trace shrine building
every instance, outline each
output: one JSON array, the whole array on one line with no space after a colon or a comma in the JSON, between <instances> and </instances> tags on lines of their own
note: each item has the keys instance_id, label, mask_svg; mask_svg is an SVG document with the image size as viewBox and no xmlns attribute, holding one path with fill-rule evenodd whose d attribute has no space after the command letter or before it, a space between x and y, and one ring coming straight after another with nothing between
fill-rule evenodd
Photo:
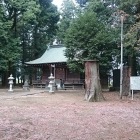
<instances>
[{"instance_id":1,"label":"shrine building","mask_svg":"<svg viewBox=\"0 0 140 140\"><path fill-rule=\"evenodd\" d=\"M83 81L82 77L81 79L81 74L77 72L71 72L67 65L67 59L65 55L65 52L66 48L62 45L50 45L45 52L41 57L31 61L24 63L28 66L31 66L35 68L38 72L38 70L41 71L41 76L38 80L37 76L39 75L34 75L34 77L32 77L32 80L35 81L39 80L41 83L48 84L49 80L48 77L50 76L51 72L55 78L55 81L58 86L60 86L61 82L66 83L82 83Z\"/></svg>"}]
</instances>

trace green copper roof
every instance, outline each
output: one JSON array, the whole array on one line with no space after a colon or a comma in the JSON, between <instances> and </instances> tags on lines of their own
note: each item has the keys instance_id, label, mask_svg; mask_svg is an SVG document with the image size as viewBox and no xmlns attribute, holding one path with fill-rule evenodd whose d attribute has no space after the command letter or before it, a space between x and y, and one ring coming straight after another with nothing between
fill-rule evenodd
<instances>
[{"instance_id":1,"label":"green copper roof","mask_svg":"<svg viewBox=\"0 0 140 140\"><path fill-rule=\"evenodd\" d=\"M30 65L37 64L42 64L55 63L59 63L66 62L67 60L67 59L64 54L65 53L65 49L66 49L64 46L60 45L53 45L49 47L41 57L32 61L26 62L24 63L27 64L32 64Z\"/></svg>"}]
</instances>

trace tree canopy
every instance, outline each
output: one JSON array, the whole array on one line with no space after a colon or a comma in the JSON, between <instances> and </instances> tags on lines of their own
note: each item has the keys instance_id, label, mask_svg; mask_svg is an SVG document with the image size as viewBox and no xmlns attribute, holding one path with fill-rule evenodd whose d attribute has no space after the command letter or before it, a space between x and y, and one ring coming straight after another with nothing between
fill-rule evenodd
<instances>
[{"instance_id":1,"label":"tree canopy","mask_svg":"<svg viewBox=\"0 0 140 140\"><path fill-rule=\"evenodd\" d=\"M15 76L16 74L15 72L19 70L18 66L24 66L24 62L36 58L42 54L46 48L46 44L50 43L54 40L53 39L56 34L57 27L57 23L59 20L59 14L57 10L57 7L52 4L52 0L13 0L0 0L0 33L1 31L0 40L0 58L1 56L0 63L0 71L3 72L8 73L8 75L12 72ZM22 68L19 69L22 70Z\"/></svg>"},{"instance_id":2,"label":"tree canopy","mask_svg":"<svg viewBox=\"0 0 140 140\"><path fill-rule=\"evenodd\" d=\"M103 3L99 2L96 1L96 5L95 7L95 2L92 6L91 3L86 9L86 10L79 15L70 26L66 33L65 44L67 48L66 53L66 55L69 59L69 66L74 70L80 70L80 68L85 60L91 60L96 59L100 61L100 66L102 73L106 73L110 70L112 66L112 62L115 57L117 51L115 50L118 50L115 36L116 30L112 29L111 26L107 26L107 22L109 18L109 15L107 18L106 13L109 13L109 10L107 11L104 6ZM99 13L97 11L100 9ZM104 10L104 15L103 13ZM82 68L81 71L83 70Z\"/></svg>"},{"instance_id":3,"label":"tree canopy","mask_svg":"<svg viewBox=\"0 0 140 140\"><path fill-rule=\"evenodd\" d=\"M79 67L85 59L96 59L100 60L100 63L104 70L107 71L112 67L115 68L115 65L118 66L120 62L120 52L121 32L121 28L120 19L123 14L124 19L123 23L124 23L123 41L124 49L124 65L128 65L132 67L132 69L136 67L136 62L139 57L139 48L140 42L139 23L140 19L139 15L140 11L139 10L140 4L139 0L126 0L122 1L102 0L101 1L95 0L89 0L85 1L81 0L77 0L77 2L81 7L81 12L77 14L77 15L70 24L69 28L67 30L64 34L64 41L67 48L66 55L69 59L69 66L74 70L80 70ZM136 68L134 73L136 74Z\"/></svg>"},{"instance_id":4,"label":"tree canopy","mask_svg":"<svg viewBox=\"0 0 140 140\"><path fill-rule=\"evenodd\" d=\"M75 18L78 11L78 9L75 5L72 0L64 0L62 4L62 7L60 11L60 20L58 24L57 39L58 42L62 44L64 43L64 39L66 34L66 30L68 29L70 25L73 21L74 17Z\"/></svg>"},{"instance_id":5,"label":"tree canopy","mask_svg":"<svg viewBox=\"0 0 140 140\"><path fill-rule=\"evenodd\" d=\"M140 4L139 0L126 0L122 1L118 0L117 1L111 0L76 0L77 4L75 5L72 0L64 0L61 10L58 13L57 7L52 4L52 0L0 0L0 58L0 69L1 73L6 73L2 75L10 74L13 70L14 73L19 72L19 69L25 71L24 62L35 59L42 55L48 44L52 43L56 37L59 43L64 43L66 47L66 55L68 58L68 64L71 69L83 71L83 66L84 60L91 59L98 59L100 62L100 69L102 73L108 73L112 67L116 67L114 64L119 64L120 54L120 17L123 13L124 19L124 60L124 64L129 65L134 68L137 68L134 73L136 74L139 70L138 65L140 41Z\"/></svg>"},{"instance_id":6,"label":"tree canopy","mask_svg":"<svg viewBox=\"0 0 140 140\"><path fill-rule=\"evenodd\" d=\"M8 1L4 0L6 1L1 1L1 6L0 4L1 12L0 23L2 26L1 25L1 30L3 30L3 33L1 37L2 39L0 47L2 54L1 52L2 63L4 63L4 65L1 65L1 70L6 70L9 68L7 67L12 67L11 63L12 64L14 65L15 63L19 58L21 49L20 44L19 32L21 27L29 21L35 20L36 16L36 15L39 11L39 5L34 1L25 1L27 2L15 0L15 1L10 0Z\"/></svg>"},{"instance_id":7,"label":"tree canopy","mask_svg":"<svg viewBox=\"0 0 140 140\"><path fill-rule=\"evenodd\" d=\"M126 27L126 29L124 39L125 55L127 56L128 60L128 64L131 66L132 70L132 75L137 75L139 72L140 71L139 66L139 58L140 54L139 51L140 43L139 45L140 39L139 31L140 27L140 2L139 0L135 0L129 1L131 0L126 1L126 0L120 4L120 8L126 13L128 14L127 21L125 18L124 21L124 27Z\"/></svg>"}]
</instances>

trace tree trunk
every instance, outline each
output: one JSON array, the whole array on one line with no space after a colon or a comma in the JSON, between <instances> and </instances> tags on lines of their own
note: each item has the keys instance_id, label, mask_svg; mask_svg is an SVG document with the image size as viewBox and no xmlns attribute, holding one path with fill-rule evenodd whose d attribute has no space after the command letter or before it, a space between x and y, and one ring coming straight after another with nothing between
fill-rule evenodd
<instances>
[{"instance_id":1,"label":"tree trunk","mask_svg":"<svg viewBox=\"0 0 140 140\"><path fill-rule=\"evenodd\" d=\"M8 74L9 76L8 71L6 71L4 72L3 70L2 75L2 87L8 87Z\"/></svg>"},{"instance_id":2,"label":"tree trunk","mask_svg":"<svg viewBox=\"0 0 140 140\"><path fill-rule=\"evenodd\" d=\"M99 73L99 66L98 61L94 60L88 60L90 61L86 61L85 64L85 91L86 89L85 99L90 102L94 102L104 100L104 98L102 94L100 82Z\"/></svg>"}]
</instances>

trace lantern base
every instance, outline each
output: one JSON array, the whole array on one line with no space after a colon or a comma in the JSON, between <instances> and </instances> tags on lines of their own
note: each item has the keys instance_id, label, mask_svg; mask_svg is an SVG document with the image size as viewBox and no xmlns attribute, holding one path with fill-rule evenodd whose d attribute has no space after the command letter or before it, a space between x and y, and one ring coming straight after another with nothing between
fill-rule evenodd
<instances>
[{"instance_id":1,"label":"lantern base","mask_svg":"<svg viewBox=\"0 0 140 140\"><path fill-rule=\"evenodd\" d=\"M12 90L8 90L8 92L15 92Z\"/></svg>"}]
</instances>

